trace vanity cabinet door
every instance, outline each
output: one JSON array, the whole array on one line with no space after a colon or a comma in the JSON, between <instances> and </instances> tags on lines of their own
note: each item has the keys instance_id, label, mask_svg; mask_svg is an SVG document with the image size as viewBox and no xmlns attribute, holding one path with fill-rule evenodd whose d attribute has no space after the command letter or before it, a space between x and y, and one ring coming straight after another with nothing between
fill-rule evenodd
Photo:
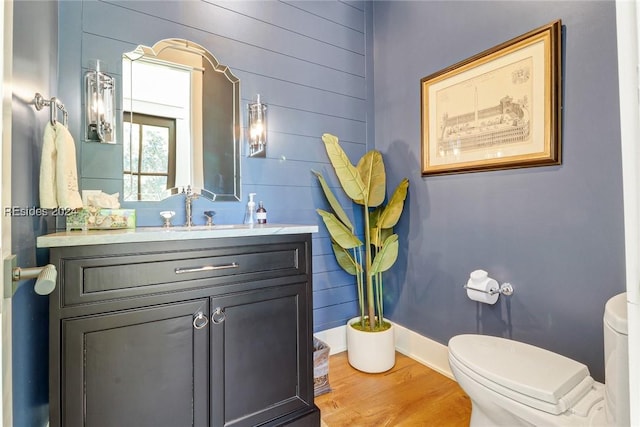
<instances>
[{"instance_id":1,"label":"vanity cabinet door","mask_svg":"<svg viewBox=\"0 0 640 427\"><path fill-rule=\"evenodd\" d=\"M67 427L163 427L208 426L209 336L209 302L207 298L196 300L63 320L61 326L63 347L61 366L64 377L62 384L62 426Z\"/></svg>"},{"instance_id":2,"label":"vanity cabinet door","mask_svg":"<svg viewBox=\"0 0 640 427\"><path fill-rule=\"evenodd\" d=\"M296 424L296 419L313 416L308 413L317 410L313 404L312 348L306 343L311 343L310 312L307 283L301 283L225 295L211 298L211 371L212 375L211 392L211 427ZM319 425L319 419L314 424L307 420L305 425Z\"/></svg>"}]
</instances>

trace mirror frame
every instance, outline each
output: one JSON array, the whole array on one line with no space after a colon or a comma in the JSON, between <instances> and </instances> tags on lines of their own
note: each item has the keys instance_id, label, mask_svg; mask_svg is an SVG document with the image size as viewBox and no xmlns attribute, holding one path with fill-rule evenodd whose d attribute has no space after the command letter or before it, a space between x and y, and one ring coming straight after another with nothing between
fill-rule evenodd
<instances>
[{"instance_id":1,"label":"mirror frame","mask_svg":"<svg viewBox=\"0 0 640 427\"><path fill-rule=\"evenodd\" d=\"M241 159L240 143L241 139L240 91L240 81L226 65L222 65L208 49L194 42L184 39L171 38L158 41L151 47L139 44L133 51L124 52L122 57L134 61L144 57L154 60L163 61L157 57L167 49L174 49L199 54L210 62L215 71L224 74L233 86L233 144L233 193L214 193L205 188L195 186L191 183L192 190L198 194L212 201L241 201L241 173L240 169ZM166 193L167 197L180 193L183 188L169 188ZM126 203L151 202L148 200L132 201ZM126 138L123 131L123 145ZM124 124L124 110L122 119ZM124 91L124 83L121 86Z\"/></svg>"}]
</instances>

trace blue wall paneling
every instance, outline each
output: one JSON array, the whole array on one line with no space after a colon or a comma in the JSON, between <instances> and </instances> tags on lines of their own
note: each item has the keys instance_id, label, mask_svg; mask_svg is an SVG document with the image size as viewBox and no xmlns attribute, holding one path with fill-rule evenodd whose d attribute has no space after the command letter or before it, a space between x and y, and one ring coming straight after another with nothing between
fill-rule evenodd
<instances>
[{"instance_id":1,"label":"blue wall paneling","mask_svg":"<svg viewBox=\"0 0 640 427\"><path fill-rule=\"evenodd\" d=\"M246 105L258 92L269 107L269 145L266 159L250 159L243 156L241 167L243 201L236 203L213 203L199 199L194 203L194 220L203 221L200 212L214 207L217 224L242 222L247 193L256 191L258 200L264 200L270 222L320 224L315 208L324 206L325 202L311 169L322 171L334 188L338 185L331 171L320 136L327 131L338 135L354 163L366 151L367 143L372 144L370 94L373 83L366 68L372 61L367 56L366 21L372 17L370 5L362 2L267 2L83 1L61 3L60 45L80 39L79 49L65 49L60 52L61 91L69 107L79 150L81 185L85 189L101 189L108 192L120 191L122 181L118 173L122 152L121 141L115 147L81 142L81 78L91 59L104 60L119 83L121 79L121 54L141 44L151 46L160 39L174 37L190 39L208 48L221 63L227 65L241 80L243 126L246 119ZM314 244L315 330L342 325L355 311L353 290L348 285L350 278L343 275L325 244ZM172 208L178 212L176 223L182 221L183 209L180 197L165 201L135 204L138 214L138 225L160 225L159 211ZM329 240L322 225L313 243ZM242 153L247 152L243 140Z\"/></svg>"}]
</instances>

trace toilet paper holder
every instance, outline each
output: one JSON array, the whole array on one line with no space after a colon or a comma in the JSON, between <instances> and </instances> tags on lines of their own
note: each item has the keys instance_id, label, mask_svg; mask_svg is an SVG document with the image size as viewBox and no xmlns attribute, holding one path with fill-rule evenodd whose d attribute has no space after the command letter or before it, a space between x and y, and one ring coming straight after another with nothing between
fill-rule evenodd
<instances>
[{"instance_id":1,"label":"toilet paper holder","mask_svg":"<svg viewBox=\"0 0 640 427\"><path fill-rule=\"evenodd\" d=\"M464 287L465 289L491 296L498 294L509 296L513 294L514 290L510 283L504 283L499 286L497 281L489 277L486 271L479 269L471 272L469 280ZM497 300L496 296L496 300L488 301L490 304L494 304ZM473 299L470 295L469 293L467 294Z\"/></svg>"},{"instance_id":2,"label":"toilet paper holder","mask_svg":"<svg viewBox=\"0 0 640 427\"><path fill-rule=\"evenodd\" d=\"M463 289L469 289L490 295L501 294L507 296L512 295L514 291L513 287L510 283L506 282L499 286L499 288L493 288L487 291L486 290L478 289L469 286L465 284Z\"/></svg>"}]
</instances>

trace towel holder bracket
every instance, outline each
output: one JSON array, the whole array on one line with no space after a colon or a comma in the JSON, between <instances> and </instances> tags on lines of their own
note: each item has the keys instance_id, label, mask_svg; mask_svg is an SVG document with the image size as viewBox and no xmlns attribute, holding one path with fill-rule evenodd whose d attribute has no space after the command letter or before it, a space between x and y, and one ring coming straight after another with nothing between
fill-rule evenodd
<instances>
[{"instance_id":1,"label":"towel holder bracket","mask_svg":"<svg viewBox=\"0 0 640 427\"><path fill-rule=\"evenodd\" d=\"M56 124L57 120L57 111L58 109L62 112L63 116L63 124L66 128L68 124L68 113L64 105L58 98L54 97L48 100L39 93L35 93L34 102L35 108L39 111L46 107L50 107L50 121L52 125Z\"/></svg>"}]
</instances>

